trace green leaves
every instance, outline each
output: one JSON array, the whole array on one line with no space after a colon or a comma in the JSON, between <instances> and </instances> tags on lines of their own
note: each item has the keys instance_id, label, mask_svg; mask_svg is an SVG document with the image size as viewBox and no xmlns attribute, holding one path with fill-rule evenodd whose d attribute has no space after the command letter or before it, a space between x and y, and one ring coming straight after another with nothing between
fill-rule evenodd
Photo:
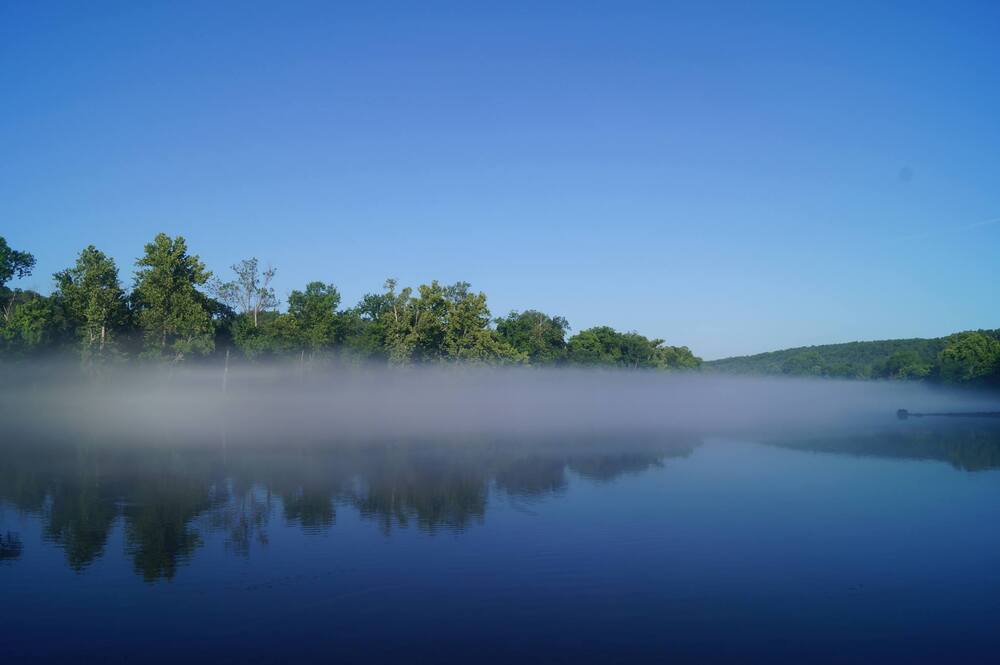
<instances>
[{"instance_id":1,"label":"green leaves","mask_svg":"<svg viewBox=\"0 0 1000 665\"><path fill-rule=\"evenodd\" d=\"M251 359L295 354L303 349L302 332L297 319L289 314L279 314L275 312L267 312L260 315L256 326L248 315L239 316L232 324L233 340L237 348L247 357Z\"/></svg>"},{"instance_id":2,"label":"green leaves","mask_svg":"<svg viewBox=\"0 0 1000 665\"><path fill-rule=\"evenodd\" d=\"M790 349L743 357L730 358L709 362L706 369L729 373L865 379L926 380L954 384L986 385L1000 382L1000 330L980 330L958 333L945 338L921 339L902 339L847 343Z\"/></svg>"},{"instance_id":3,"label":"green leaves","mask_svg":"<svg viewBox=\"0 0 1000 665\"><path fill-rule=\"evenodd\" d=\"M145 340L145 356L156 358L171 358L176 361L190 354L206 354L214 348L213 327L205 296L196 288L207 283L211 275L199 258L188 254L185 239L179 236L173 239L162 233L145 246L145 254L137 262L134 291L132 295L138 323Z\"/></svg>"},{"instance_id":4,"label":"green leaves","mask_svg":"<svg viewBox=\"0 0 1000 665\"><path fill-rule=\"evenodd\" d=\"M893 353L880 368L879 375L893 379L918 379L926 377L931 374L933 368L931 364L923 359L915 349L903 349Z\"/></svg>"},{"instance_id":5,"label":"green leaves","mask_svg":"<svg viewBox=\"0 0 1000 665\"><path fill-rule=\"evenodd\" d=\"M261 272L257 258L245 259L231 266L236 278L227 282L215 281L198 256L189 254L185 239L160 233L146 247L137 261L132 294L125 296L114 261L91 245L82 251L73 267L55 274L56 290L52 298L0 289L5 301L0 339L7 354L22 354L58 345L67 329L76 339L85 363L120 355L118 341L133 330L142 334L142 357L174 361L212 352L216 343L234 346L250 359L310 352L310 357L324 352L365 359L383 359L393 364L449 362L550 365L566 363L631 367L694 368L701 363L686 347L671 347L634 333L620 333L608 327L591 328L566 341L569 324L564 318L530 310L492 321L485 293L472 291L468 281L445 285L437 282L399 289L395 280L386 280L383 293L365 295L355 307L340 312L341 296L335 285L316 280L289 294L287 314L277 312L278 302L271 282L277 271L269 266ZM29 253L12 251L0 237L0 279L28 274L35 262ZM204 294L206 287L218 300Z\"/></svg>"},{"instance_id":6,"label":"green leaves","mask_svg":"<svg viewBox=\"0 0 1000 665\"><path fill-rule=\"evenodd\" d=\"M65 309L67 317L80 340L81 354L85 363L106 359L113 354L117 333L128 321L128 313L125 295L118 278L118 271L113 260L92 246L88 246L80 254L74 267L60 272L54 276L57 288L55 296Z\"/></svg>"},{"instance_id":7,"label":"green leaves","mask_svg":"<svg viewBox=\"0 0 1000 665\"><path fill-rule=\"evenodd\" d=\"M0 347L8 357L22 357L31 355L50 348L58 341L65 326L62 314L53 300L31 292L15 292L0 329Z\"/></svg>"},{"instance_id":8,"label":"green leaves","mask_svg":"<svg viewBox=\"0 0 1000 665\"><path fill-rule=\"evenodd\" d=\"M341 298L340 294L334 285L315 281L309 283L304 291L291 291L288 303L288 313L296 322L303 345L313 353L333 346L340 339L340 329L337 311Z\"/></svg>"},{"instance_id":9,"label":"green leaves","mask_svg":"<svg viewBox=\"0 0 1000 665\"><path fill-rule=\"evenodd\" d=\"M584 330L570 338L568 345L568 360L575 364L593 366L614 366L628 368L653 368L671 370L694 369L700 366L701 359L693 355L687 347L666 346L661 339L649 339L635 332L621 333L608 326L601 326Z\"/></svg>"},{"instance_id":10,"label":"green leaves","mask_svg":"<svg viewBox=\"0 0 1000 665\"><path fill-rule=\"evenodd\" d=\"M437 281L418 287L419 296L414 297L409 287L397 293L395 280L386 280L386 301L379 315L385 326L385 336L389 360L396 364L459 361L493 364L520 363L526 358L490 327L491 317L485 294L470 292L468 283L462 282L443 287Z\"/></svg>"},{"instance_id":11,"label":"green leaves","mask_svg":"<svg viewBox=\"0 0 1000 665\"><path fill-rule=\"evenodd\" d=\"M288 295L288 313L279 313L271 282L276 272L269 266L261 272L256 257L232 265L235 280L211 284L218 301L202 292L212 277L197 255L190 255L185 239L160 233L147 245L137 263L132 294L125 295L114 260L91 245L81 251L74 266L54 274L56 289L51 297L4 287L6 280L30 274L36 261L30 253L12 250L0 236L0 351L6 357L25 357L60 348L73 339L86 365L125 355L120 343L134 330L142 334L143 357L176 361L214 351L216 337L227 346L230 342L249 359L299 354L304 351L386 361L393 364L456 362L490 364L571 365L691 371L703 365L690 349L605 326L592 327L565 339L570 326L565 319L535 310L515 311L493 322L484 292L474 292L466 281L444 286L438 282L399 289L394 279L385 280L383 293L366 294L356 306L340 312L341 296L334 284L314 281ZM731 372L853 378L926 379L948 383L982 385L1000 383L1000 331L968 331L940 339L863 342L794 349L708 363L712 369Z\"/></svg>"},{"instance_id":12,"label":"green leaves","mask_svg":"<svg viewBox=\"0 0 1000 665\"><path fill-rule=\"evenodd\" d=\"M6 239L0 236L0 288L4 287L8 281L14 277L21 278L30 275L35 265L35 260L34 256L26 252L14 250L8 246Z\"/></svg>"},{"instance_id":13,"label":"green leaves","mask_svg":"<svg viewBox=\"0 0 1000 665\"><path fill-rule=\"evenodd\" d=\"M565 337L570 325L563 317L547 315L537 310L528 310L521 313L511 311L506 318L496 319L496 329L499 337L520 353L525 355L529 363L533 365L559 364L566 360L567 348Z\"/></svg>"},{"instance_id":14,"label":"green leaves","mask_svg":"<svg viewBox=\"0 0 1000 665\"><path fill-rule=\"evenodd\" d=\"M980 331L959 333L947 338L947 344L939 355L940 373L944 381L954 383L980 383L1000 381L1000 339Z\"/></svg>"},{"instance_id":15,"label":"green leaves","mask_svg":"<svg viewBox=\"0 0 1000 665\"><path fill-rule=\"evenodd\" d=\"M355 307L340 311L341 295L334 285L316 280L289 295L287 313L280 313L271 281L277 272L269 266L262 272L255 257L233 264L234 281L213 283L210 288L219 301L203 293L212 276L198 256L189 254L185 239L158 233L138 260L132 293L126 296L113 260L91 245L81 251L74 266L54 275L56 289L51 297L4 287L9 278L29 275L36 262L31 254L11 249L0 236L0 354L9 358L27 357L75 343L85 364L120 357L128 350L120 344L134 332L141 333L144 357L176 361L213 352L217 337L224 346L232 344L250 359L301 354L328 354L400 364L456 362L487 364L571 365L694 371L704 364L689 348L604 326L591 327L567 338L567 320L532 309L492 320L485 293L473 291L466 281L444 286L438 282L399 289L396 280L386 280L382 293L366 294ZM716 371L797 376L930 380L956 384L1000 385L1000 331L967 331L939 339L886 340L800 348L710 362L706 367Z\"/></svg>"}]
</instances>

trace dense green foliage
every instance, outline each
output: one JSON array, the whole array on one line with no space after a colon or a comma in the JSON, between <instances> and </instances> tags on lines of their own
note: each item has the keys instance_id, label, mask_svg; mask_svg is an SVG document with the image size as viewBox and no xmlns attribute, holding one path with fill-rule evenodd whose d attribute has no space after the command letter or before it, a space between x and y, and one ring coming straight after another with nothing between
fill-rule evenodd
<instances>
[{"instance_id":1,"label":"dense green foliage","mask_svg":"<svg viewBox=\"0 0 1000 665\"><path fill-rule=\"evenodd\" d=\"M287 357L299 359L334 358L349 361L379 361L398 365L449 362L497 365L575 365L676 370L697 368L702 362L685 347L667 346L662 341L604 326L589 329L567 338L570 324L563 318L528 309L494 320L483 292L474 292L466 281L444 286L436 281L414 288L399 288L396 280L388 279L380 293L367 293L355 306L344 308L339 290L332 284L316 280L289 294L284 313L270 284L277 270L269 266L262 271L256 257L232 264L233 280L215 279L197 255L190 254L185 239L158 234L137 260L131 294L123 290L114 261L91 245L81 252L75 266L55 274L55 290L51 296L0 287L4 308L0 331L0 358L27 358L54 351L72 351L90 368L107 361L136 357L176 362L232 352L251 360ZM0 237L4 281L30 274L35 257L10 249Z\"/></svg>"},{"instance_id":2,"label":"dense green foliage","mask_svg":"<svg viewBox=\"0 0 1000 665\"><path fill-rule=\"evenodd\" d=\"M566 334L569 329L569 324L563 317L547 315L537 310L528 310L522 313L512 312L506 317L498 319L496 323L497 333L508 344L522 354L533 364L552 364L561 363L566 360L567 352Z\"/></svg>"},{"instance_id":3,"label":"dense green foliage","mask_svg":"<svg viewBox=\"0 0 1000 665\"><path fill-rule=\"evenodd\" d=\"M804 376L868 379L896 379L905 380L924 379L953 384L986 385L1000 386L1000 330L983 330L957 333L948 337L928 339L904 339L849 343L796 348L705 362L704 370L734 374Z\"/></svg>"},{"instance_id":4,"label":"dense green foliage","mask_svg":"<svg viewBox=\"0 0 1000 665\"><path fill-rule=\"evenodd\" d=\"M136 322L144 337L144 356L155 358L161 357L179 360L190 354L204 354L213 350L214 342L211 307L206 296L197 289L206 284L211 276L199 258L188 254L185 240L181 237L173 238L161 233L150 243L145 246L145 254L138 260L132 299Z\"/></svg>"},{"instance_id":5,"label":"dense green foliage","mask_svg":"<svg viewBox=\"0 0 1000 665\"><path fill-rule=\"evenodd\" d=\"M23 277L30 274L35 264L35 257L29 253L12 249L8 245L4 238L0 236L0 288L5 287L6 283L14 277Z\"/></svg>"},{"instance_id":6,"label":"dense green foliage","mask_svg":"<svg viewBox=\"0 0 1000 665\"><path fill-rule=\"evenodd\" d=\"M570 339L568 345L568 357L572 362L582 365L613 365L632 368L689 369L697 368L701 361L693 355L687 347L674 347L664 345L663 340L655 339L651 340L635 333L621 333L605 325L584 330Z\"/></svg>"},{"instance_id":7,"label":"dense green foliage","mask_svg":"<svg viewBox=\"0 0 1000 665\"><path fill-rule=\"evenodd\" d=\"M447 362L544 366L570 365L669 370L701 369L720 373L870 379L923 380L975 386L1000 386L1000 330L968 331L937 339L903 339L803 347L704 363L687 348L602 325L570 335L567 319L530 309L493 319L484 293L472 291L466 281L444 286L436 281L412 289L387 279L381 292L365 294L355 306L344 308L336 286L318 280L288 294L287 311L281 313L271 282L277 270L269 266L261 272L256 257L233 264L233 281L216 280L197 255L189 254L185 239L160 233L137 260L132 292L124 292L114 261L91 245L81 252L74 266L54 274L55 288L51 296L6 287L8 280L32 274L36 259L27 252L14 250L0 237L0 358L22 359L56 351L73 351L86 366L133 357L173 361L231 353L253 360L284 357L385 362L398 365Z\"/></svg>"},{"instance_id":8,"label":"dense green foliage","mask_svg":"<svg viewBox=\"0 0 1000 665\"><path fill-rule=\"evenodd\" d=\"M114 353L116 346L116 334L129 323L129 315L125 294L118 279L118 271L112 260L94 247L90 246L81 252L75 267L60 272L55 275L57 289L55 297L61 304L67 320L79 337L82 356L85 361L104 360Z\"/></svg>"}]
</instances>

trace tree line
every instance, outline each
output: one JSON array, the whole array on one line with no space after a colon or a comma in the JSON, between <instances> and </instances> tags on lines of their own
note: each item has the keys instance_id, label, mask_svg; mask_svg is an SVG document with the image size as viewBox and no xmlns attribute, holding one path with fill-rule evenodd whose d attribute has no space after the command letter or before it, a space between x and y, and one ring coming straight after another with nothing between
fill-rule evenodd
<instances>
[{"instance_id":1,"label":"tree line","mask_svg":"<svg viewBox=\"0 0 1000 665\"><path fill-rule=\"evenodd\" d=\"M800 347L747 356L728 358L706 362L702 368L706 371L750 375L823 377L857 379L918 380L945 384L1000 387L1000 329L959 332L945 337L928 339L900 339Z\"/></svg>"},{"instance_id":2,"label":"tree line","mask_svg":"<svg viewBox=\"0 0 1000 665\"><path fill-rule=\"evenodd\" d=\"M284 312L272 286L276 270L250 257L233 265L228 279L217 277L189 250L185 239L158 233L136 261L131 290L124 288L115 261L92 245L81 251L74 265L55 274L51 296L6 286L11 279L31 275L36 260L29 252L13 250L0 236L0 297L4 303L0 325L0 358L9 359L31 358L54 352L76 353L84 366L93 368L131 358L177 362L206 358L233 351L250 360L287 357L330 358L398 364L465 362L495 365L570 365L687 370L699 367L702 361L686 347L665 345L665 341L600 325L571 335L567 319L535 310L513 311L501 318L492 317L485 294L473 291L466 281L444 286L436 281L412 289L388 278L381 291L367 294L353 307L343 307L340 293L332 282L314 281L289 294Z\"/></svg>"}]
</instances>

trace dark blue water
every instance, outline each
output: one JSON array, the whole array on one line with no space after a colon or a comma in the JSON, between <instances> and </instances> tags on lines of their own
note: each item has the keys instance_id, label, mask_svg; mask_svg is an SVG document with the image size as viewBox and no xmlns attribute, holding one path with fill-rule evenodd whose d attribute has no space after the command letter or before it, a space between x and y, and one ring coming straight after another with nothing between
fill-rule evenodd
<instances>
[{"instance_id":1,"label":"dark blue water","mask_svg":"<svg viewBox=\"0 0 1000 665\"><path fill-rule=\"evenodd\" d=\"M297 659L357 662L595 662L716 660L786 662L996 662L1000 657L1000 430L970 423L939 425L909 421L871 431L720 439L689 436L430 442L409 441L301 447L292 442L196 445L4 442L0 446L0 642L5 662L285 662Z\"/></svg>"}]
</instances>

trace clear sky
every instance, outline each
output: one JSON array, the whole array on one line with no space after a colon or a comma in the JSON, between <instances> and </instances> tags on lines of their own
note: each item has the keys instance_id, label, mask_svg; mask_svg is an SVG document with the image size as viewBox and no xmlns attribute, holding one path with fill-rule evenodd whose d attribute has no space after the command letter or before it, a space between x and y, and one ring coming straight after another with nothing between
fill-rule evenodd
<instances>
[{"instance_id":1,"label":"clear sky","mask_svg":"<svg viewBox=\"0 0 1000 665\"><path fill-rule=\"evenodd\" d=\"M469 2L14 2L0 4L0 236L37 256L37 272L17 285L49 292L52 273L72 264L77 252L91 242L117 259L126 284L143 244L159 231L182 235L216 273L248 255L276 265L279 296L316 279L336 283L349 305L393 275L403 284L464 280L487 293L493 314L530 307L567 317L575 330L604 323L685 345L707 358L836 341L938 335L969 328L1000 327L1000 2L795 2L787 3Z\"/></svg>"}]
</instances>

